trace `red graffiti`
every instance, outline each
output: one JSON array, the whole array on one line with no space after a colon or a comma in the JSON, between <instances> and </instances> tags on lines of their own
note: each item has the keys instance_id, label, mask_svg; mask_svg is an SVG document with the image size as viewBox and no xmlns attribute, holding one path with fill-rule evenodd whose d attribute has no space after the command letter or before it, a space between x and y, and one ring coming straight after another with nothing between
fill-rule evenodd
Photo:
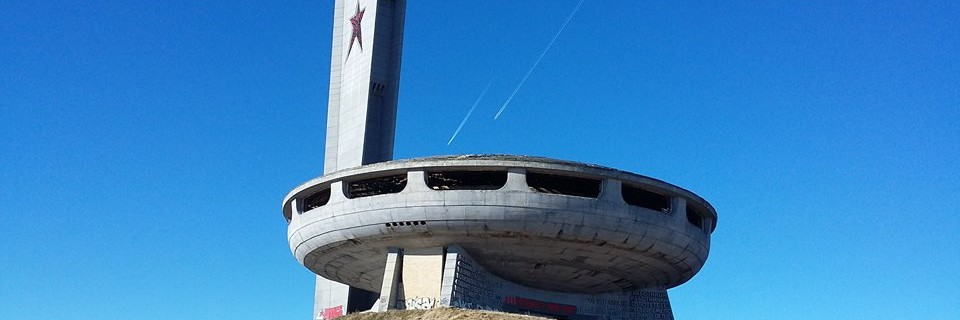
<instances>
[{"instance_id":1,"label":"red graffiti","mask_svg":"<svg viewBox=\"0 0 960 320\"><path fill-rule=\"evenodd\" d=\"M518 297L504 297L504 304L513 305L530 311L562 315L571 315L576 314L576 306L542 301Z\"/></svg>"},{"instance_id":2,"label":"red graffiti","mask_svg":"<svg viewBox=\"0 0 960 320\"><path fill-rule=\"evenodd\" d=\"M341 305L342 306L330 307L332 308L327 308L324 310L322 315L324 320L329 319L334 319L343 316L343 306Z\"/></svg>"}]
</instances>

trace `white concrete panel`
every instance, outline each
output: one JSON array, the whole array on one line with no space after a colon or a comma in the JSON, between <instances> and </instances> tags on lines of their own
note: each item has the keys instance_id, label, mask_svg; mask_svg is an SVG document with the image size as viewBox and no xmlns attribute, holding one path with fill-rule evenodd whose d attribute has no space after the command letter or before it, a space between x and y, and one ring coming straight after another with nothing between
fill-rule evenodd
<instances>
[{"instance_id":1,"label":"white concrete panel","mask_svg":"<svg viewBox=\"0 0 960 320\"><path fill-rule=\"evenodd\" d=\"M403 309L429 309L438 305L440 297L442 283L444 251L443 247L433 247L429 248L406 248L403 253L403 280L404 304Z\"/></svg>"}]
</instances>

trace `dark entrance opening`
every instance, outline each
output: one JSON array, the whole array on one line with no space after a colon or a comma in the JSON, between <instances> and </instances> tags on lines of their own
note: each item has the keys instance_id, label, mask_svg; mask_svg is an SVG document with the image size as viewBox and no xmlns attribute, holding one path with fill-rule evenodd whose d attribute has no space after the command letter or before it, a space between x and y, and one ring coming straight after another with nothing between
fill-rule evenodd
<instances>
[{"instance_id":1,"label":"dark entrance opening","mask_svg":"<svg viewBox=\"0 0 960 320\"><path fill-rule=\"evenodd\" d=\"M349 289L348 297L347 314L365 311L372 309L376 300L379 298L379 294L359 288L351 287Z\"/></svg>"}]
</instances>

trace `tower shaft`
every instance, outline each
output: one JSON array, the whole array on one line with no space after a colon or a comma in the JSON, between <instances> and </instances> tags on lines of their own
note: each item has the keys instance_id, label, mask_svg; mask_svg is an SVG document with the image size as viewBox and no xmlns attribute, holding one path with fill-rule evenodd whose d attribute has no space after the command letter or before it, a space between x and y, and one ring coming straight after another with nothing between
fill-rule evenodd
<instances>
[{"instance_id":1,"label":"tower shaft","mask_svg":"<svg viewBox=\"0 0 960 320\"><path fill-rule=\"evenodd\" d=\"M362 165L391 160L393 155L404 18L406 0L336 0L335 5L331 65L324 172L328 173Z\"/></svg>"},{"instance_id":2,"label":"tower shaft","mask_svg":"<svg viewBox=\"0 0 960 320\"><path fill-rule=\"evenodd\" d=\"M326 173L392 159L395 130L403 31L406 4L406 0L336 0L334 13L324 171ZM318 275L316 279L314 314L317 319L333 318L351 311L370 309L377 294L326 279Z\"/></svg>"}]
</instances>

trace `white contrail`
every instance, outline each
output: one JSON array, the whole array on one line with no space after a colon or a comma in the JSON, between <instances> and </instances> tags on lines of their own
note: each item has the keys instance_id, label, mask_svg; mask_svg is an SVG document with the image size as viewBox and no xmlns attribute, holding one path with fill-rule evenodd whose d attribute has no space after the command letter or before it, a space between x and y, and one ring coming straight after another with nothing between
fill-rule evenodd
<instances>
[{"instance_id":1,"label":"white contrail","mask_svg":"<svg viewBox=\"0 0 960 320\"><path fill-rule=\"evenodd\" d=\"M454 140L465 124L468 120L480 101L481 101L485 94L491 86L493 82L493 79L491 79L472 106L451 137L446 145L450 145Z\"/></svg>"},{"instance_id":2,"label":"white contrail","mask_svg":"<svg viewBox=\"0 0 960 320\"><path fill-rule=\"evenodd\" d=\"M580 0L578 4L566 19L551 41L541 54L533 65L528 71L496 114L494 118L496 121L503 112L519 90L538 65L547 52L548 52L554 43L563 31L566 26L574 16L577 11L585 0Z\"/></svg>"}]
</instances>

